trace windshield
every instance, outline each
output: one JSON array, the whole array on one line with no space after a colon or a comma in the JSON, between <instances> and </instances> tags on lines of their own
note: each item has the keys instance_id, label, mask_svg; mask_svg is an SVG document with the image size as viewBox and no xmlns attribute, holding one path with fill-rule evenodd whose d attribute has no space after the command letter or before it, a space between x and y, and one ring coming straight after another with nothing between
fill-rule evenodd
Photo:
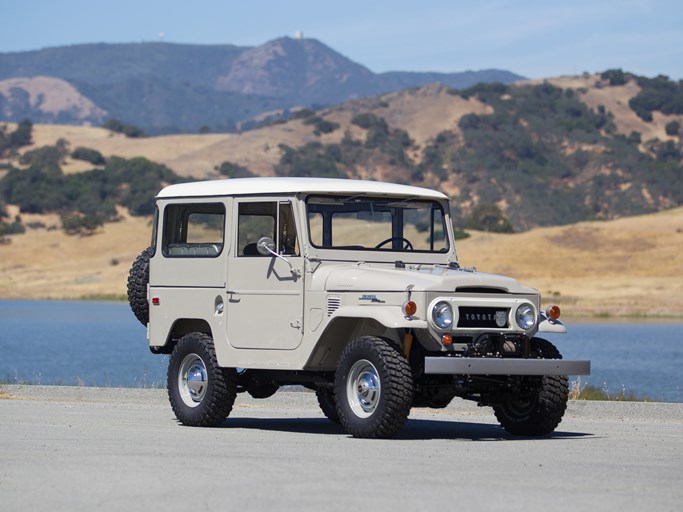
<instances>
[{"instance_id":1,"label":"windshield","mask_svg":"<svg viewBox=\"0 0 683 512\"><path fill-rule=\"evenodd\" d=\"M307 199L307 212L310 241L314 247L344 250L372 250L402 252L421 252L444 253L448 251L449 247L447 232L445 228L445 213L440 202L410 198L381 198L362 196L312 196Z\"/></svg>"}]
</instances>

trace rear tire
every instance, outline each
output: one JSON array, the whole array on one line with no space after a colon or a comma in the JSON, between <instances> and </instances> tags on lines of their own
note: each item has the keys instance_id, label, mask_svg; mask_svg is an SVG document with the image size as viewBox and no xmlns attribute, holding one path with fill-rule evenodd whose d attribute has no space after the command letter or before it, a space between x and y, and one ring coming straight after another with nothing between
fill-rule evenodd
<instances>
[{"instance_id":1,"label":"rear tire","mask_svg":"<svg viewBox=\"0 0 683 512\"><path fill-rule=\"evenodd\" d=\"M169 400L177 419L182 423L189 426L212 427L220 425L230 413L235 400L237 375L235 369L223 368L218 365L212 338L204 333L191 333L182 337L173 350L170 357L167 379Z\"/></svg>"},{"instance_id":2,"label":"rear tire","mask_svg":"<svg viewBox=\"0 0 683 512\"><path fill-rule=\"evenodd\" d=\"M321 410L326 417L327 418L334 423L340 424L340 418L337 409L337 405L334 390L329 388L320 388L316 390L316 396Z\"/></svg>"},{"instance_id":3,"label":"rear tire","mask_svg":"<svg viewBox=\"0 0 683 512\"><path fill-rule=\"evenodd\" d=\"M527 396L503 402L493 407L496 417L503 428L514 435L527 436L545 436L553 432L562 420L568 402L568 380L566 376L543 376L540 387L534 392ZM561 354L554 345L545 339L533 338L531 342L532 355L542 359L562 359Z\"/></svg>"},{"instance_id":4,"label":"rear tire","mask_svg":"<svg viewBox=\"0 0 683 512\"><path fill-rule=\"evenodd\" d=\"M408 362L398 348L377 337L369 336L355 339L344 349L339 359L335 379L335 393L340 421L345 430L355 437L362 438L390 438L400 431L407 419L413 400L414 388L412 372Z\"/></svg>"}]
</instances>

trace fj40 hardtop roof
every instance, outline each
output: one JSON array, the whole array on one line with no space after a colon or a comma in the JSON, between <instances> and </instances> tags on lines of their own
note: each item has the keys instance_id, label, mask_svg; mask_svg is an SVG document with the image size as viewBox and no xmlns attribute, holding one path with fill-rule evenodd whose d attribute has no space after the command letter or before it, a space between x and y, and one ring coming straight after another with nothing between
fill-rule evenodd
<instances>
[{"instance_id":1,"label":"fj40 hardtop roof","mask_svg":"<svg viewBox=\"0 0 683 512\"><path fill-rule=\"evenodd\" d=\"M239 196L265 194L318 193L361 194L370 195L405 196L413 196L417 198L447 199L447 196L440 192L424 188L398 184L359 180L337 179L265 177L267 178L254 178L232 179L196 182L171 185L165 188L158 194L157 198L194 197Z\"/></svg>"}]
</instances>

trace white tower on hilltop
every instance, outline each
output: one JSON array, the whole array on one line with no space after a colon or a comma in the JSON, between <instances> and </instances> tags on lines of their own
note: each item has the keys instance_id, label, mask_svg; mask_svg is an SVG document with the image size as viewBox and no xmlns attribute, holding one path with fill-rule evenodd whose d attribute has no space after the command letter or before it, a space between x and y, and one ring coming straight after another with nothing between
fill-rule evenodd
<instances>
[{"instance_id":1,"label":"white tower on hilltop","mask_svg":"<svg viewBox=\"0 0 683 512\"><path fill-rule=\"evenodd\" d=\"M298 40L302 40L304 38L303 33L302 31L296 31L294 35L294 39Z\"/></svg>"}]
</instances>

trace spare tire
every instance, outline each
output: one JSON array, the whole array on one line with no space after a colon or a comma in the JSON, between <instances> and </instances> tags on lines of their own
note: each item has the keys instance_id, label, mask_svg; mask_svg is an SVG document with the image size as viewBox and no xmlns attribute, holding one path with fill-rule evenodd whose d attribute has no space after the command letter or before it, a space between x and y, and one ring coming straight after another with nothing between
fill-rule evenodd
<instances>
[{"instance_id":1,"label":"spare tire","mask_svg":"<svg viewBox=\"0 0 683 512\"><path fill-rule=\"evenodd\" d=\"M147 295L147 287L149 280L149 269L150 257L153 255L152 248L147 248L137 257L133 263L129 273L127 288L128 300L131 308L135 316L142 324L146 326L149 320L149 305Z\"/></svg>"}]
</instances>

